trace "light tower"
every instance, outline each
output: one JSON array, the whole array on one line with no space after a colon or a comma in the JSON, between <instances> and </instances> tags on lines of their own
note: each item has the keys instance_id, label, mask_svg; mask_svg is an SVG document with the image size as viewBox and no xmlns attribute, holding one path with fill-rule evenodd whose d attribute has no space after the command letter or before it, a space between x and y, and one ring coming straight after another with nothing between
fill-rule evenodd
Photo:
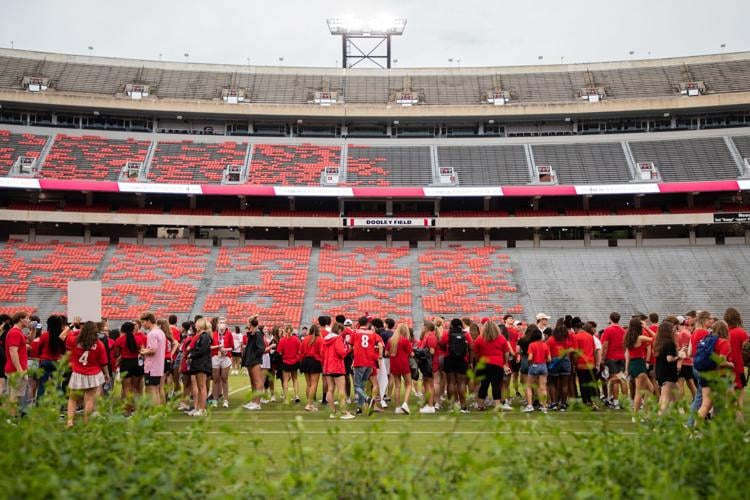
<instances>
[{"instance_id":1,"label":"light tower","mask_svg":"<svg viewBox=\"0 0 750 500\"><path fill-rule=\"evenodd\" d=\"M406 23L406 18L377 18L365 23L360 18L348 17L326 19L331 35L342 36L342 68L351 68L363 62L369 62L381 68L391 68L391 37L403 35Z\"/></svg>"}]
</instances>

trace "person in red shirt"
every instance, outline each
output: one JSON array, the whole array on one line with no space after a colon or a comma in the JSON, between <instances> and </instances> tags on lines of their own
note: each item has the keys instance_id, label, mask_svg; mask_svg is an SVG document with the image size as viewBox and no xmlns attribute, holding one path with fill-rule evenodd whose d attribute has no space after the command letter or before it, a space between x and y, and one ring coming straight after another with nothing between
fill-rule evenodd
<instances>
[{"instance_id":1,"label":"person in red shirt","mask_svg":"<svg viewBox=\"0 0 750 500\"><path fill-rule=\"evenodd\" d=\"M282 397L288 404L287 395L290 378L292 380L292 384L295 396L295 404L300 402L299 393L298 372L300 367L299 358L300 339L294 334L292 326L288 325L284 329L277 348L277 352L282 356Z\"/></svg>"},{"instance_id":2,"label":"person in red shirt","mask_svg":"<svg viewBox=\"0 0 750 500\"><path fill-rule=\"evenodd\" d=\"M65 343L60 339L60 335L63 330L64 321L62 317L58 315L51 315L47 321L47 329L40 337L40 366L42 372L37 393L37 399L41 398L45 392L47 382L57 368L57 363L65 352Z\"/></svg>"},{"instance_id":3,"label":"person in red shirt","mask_svg":"<svg viewBox=\"0 0 750 500\"><path fill-rule=\"evenodd\" d=\"M644 334L648 335L652 338L651 347L647 361L648 369L648 376L650 380L656 396L660 399L660 385L657 383L655 375L655 368L656 356L653 347L657 334L659 326L659 314L652 312L645 318L641 318L646 320L646 328L644 328Z\"/></svg>"},{"instance_id":4,"label":"person in red shirt","mask_svg":"<svg viewBox=\"0 0 750 500\"><path fill-rule=\"evenodd\" d=\"M424 350L427 358L425 361L427 365L419 367L423 377L424 397L425 405L420 409L420 413L431 414L435 414L435 391L434 376L438 374L439 368L437 353L438 343L435 331L435 324L430 321L425 321L423 327L419 347Z\"/></svg>"},{"instance_id":5,"label":"person in red shirt","mask_svg":"<svg viewBox=\"0 0 750 500\"><path fill-rule=\"evenodd\" d=\"M65 341L66 347L70 354L70 361L72 372L69 384L70 393L67 410L67 426L72 427L77 406L83 399L84 411L84 422L88 422L88 417L95 409L96 398L102 385L108 381L108 373L106 369L108 361L104 345L98 339L98 329L97 324L91 321L86 321L82 326L80 331L75 335L68 327L60 335Z\"/></svg>"},{"instance_id":6,"label":"person in red shirt","mask_svg":"<svg viewBox=\"0 0 750 500\"><path fill-rule=\"evenodd\" d=\"M687 386L691 394L691 399L695 397L696 391L696 387L693 372L693 360L691 355L689 355L690 350L691 334L685 318L679 315L678 320L678 326L677 341L678 353L681 352L683 357L679 362L680 366L678 374L678 384L679 398L682 399L685 395L685 387Z\"/></svg>"},{"instance_id":7,"label":"person in red shirt","mask_svg":"<svg viewBox=\"0 0 750 500\"><path fill-rule=\"evenodd\" d=\"M728 338L730 345L730 360L733 364L733 370L735 377L734 384L737 394L740 411L743 409L743 399L744 389L747 385L747 378L745 372L745 367L743 359L742 348L744 342L748 341L748 334L743 328L741 316L738 310L730 307L725 311L724 320L727 324L729 329L728 334Z\"/></svg>"},{"instance_id":8,"label":"person in red shirt","mask_svg":"<svg viewBox=\"0 0 750 500\"><path fill-rule=\"evenodd\" d=\"M462 320L455 318L451 320L449 331L443 333L439 341L446 353L444 361L444 370L446 374L448 395L449 399L454 402L459 401L462 413L468 413L468 408L466 406L466 374L468 367L469 356L471 352L472 338L470 334L464 330Z\"/></svg>"},{"instance_id":9,"label":"person in red shirt","mask_svg":"<svg viewBox=\"0 0 750 500\"><path fill-rule=\"evenodd\" d=\"M648 359L653 340L651 335L645 331L650 331L644 321L638 316L634 316L630 321L629 326L624 341L624 346L626 349L626 371L631 378L635 381L635 391L633 395L633 411L634 415L638 413L644 394L648 392L654 393L648 374L646 360Z\"/></svg>"},{"instance_id":10,"label":"person in red shirt","mask_svg":"<svg viewBox=\"0 0 750 500\"><path fill-rule=\"evenodd\" d=\"M227 327L227 323L225 317L219 317L216 322L217 327L212 333L211 351L212 373L212 391L210 399L213 406L218 406L219 395L223 396L223 408L229 408L229 387L228 378L232 363L231 355L234 348L233 336Z\"/></svg>"},{"instance_id":11,"label":"person in red shirt","mask_svg":"<svg viewBox=\"0 0 750 500\"><path fill-rule=\"evenodd\" d=\"M379 335L368 327L368 318L364 316L358 319L358 328L350 334L350 343L353 353L352 367L353 371L355 392L358 407L357 414L363 413L363 409L366 403L369 414L374 410L375 395L379 393L379 386L377 376L373 376L375 367L383 353L383 342ZM367 380L373 381L372 396L368 396L365 390Z\"/></svg>"},{"instance_id":12,"label":"person in red shirt","mask_svg":"<svg viewBox=\"0 0 750 500\"><path fill-rule=\"evenodd\" d=\"M12 326L5 336L4 350L5 356L5 362L4 371L9 380L9 400L11 405L9 410L12 416L16 414L16 406L26 394L28 379L27 371L28 369L28 350L26 337L23 332L23 328L28 328L29 322L29 318L27 312L18 312L12 316L10 323Z\"/></svg>"},{"instance_id":13,"label":"person in red shirt","mask_svg":"<svg viewBox=\"0 0 750 500\"><path fill-rule=\"evenodd\" d=\"M348 353L349 349L342 335L343 326L336 322L332 327L330 332L324 338L324 359L323 366L324 374L328 380L328 385L327 402L331 412L328 418L336 418L336 413L337 409L334 403L334 393L337 393L339 402L338 409L341 413L340 418L346 420L356 418L348 410L345 397L345 377L346 369L344 359ZM318 321L322 327L329 325L331 321L329 316L321 316Z\"/></svg>"},{"instance_id":14,"label":"person in red shirt","mask_svg":"<svg viewBox=\"0 0 750 500\"><path fill-rule=\"evenodd\" d=\"M409 358L413 356L413 347L409 337L409 327L405 324L400 322L389 342L388 348L391 360L391 373L394 383L394 402L396 414L410 414L408 403L412 388L412 384L411 369L409 363ZM405 390L403 400L401 397L401 384L403 380Z\"/></svg>"},{"instance_id":15,"label":"person in red shirt","mask_svg":"<svg viewBox=\"0 0 750 500\"><path fill-rule=\"evenodd\" d=\"M323 344L323 340L320 334L320 328L316 323L310 327L308 334L301 342L299 348L299 356L302 360L301 365L301 372L304 374L306 382L306 397L307 403L305 407L305 411L318 411L318 409L314 404L316 394L322 368L323 354L322 355Z\"/></svg>"},{"instance_id":16,"label":"person in red shirt","mask_svg":"<svg viewBox=\"0 0 750 500\"><path fill-rule=\"evenodd\" d=\"M131 413L134 408L134 396L142 395L142 389L144 372L143 369L143 359L140 355L140 350L146 346L146 336L140 332L136 332L136 326L134 322L126 321L121 326L120 330L121 334L115 342L113 352L120 369L122 387L121 398L126 402L125 413Z\"/></svg>"},{"instance_id":17,"label":"person in red shirt","mask_svg":"<svg viewBox=\"0 0 750 500\"><path fill-rule=\"evenodd\" d=\"M447 376L444 370L444 363L447 352L444 346L440 343L443 337L445 324L443 317L435 316L432 321L435 326L435 335L438 342L436 353L433 359L433 368L435 399L435 409L440 410L440 403L443 398L447 388Z\"/></svg>"},{"instance_id":18,"label":"person in red shirt","mask_svg":"<svg viewBox=\"0 0 750 500\"><path fill-rule=\"evenodd\" d=\"M608 383L608 393L610 397L607 404L616 409L620 408L618 397L620 392L627 393L627 387L624 380L625 364L625 353L623 342L625 335L625 331L619 324L621 316L618 312L612 312L609 317L610 324L604 331L601 337L602 347L602 358L609 373Z\"/></svg>"},{"instance_id":19,"label":"person in red shirt","mask_svg":"<svg viewBox=\"0 0 750 500\"><path fill-rule=\"evenodd\" d=\"M575 348L576 371L580 389L581 398L583 403L590 406L595 409L595 404L594 400L596 393L595 386L594 369L597 365L595 357L596 355L596 348L594 337L595 332L592 326L588 324L583 324L579 318L577 322L574 320L573 325L575 332L572 336Z\"/></svg>"},{"instance_id":20,"label":"person in red shirt","mask_svg":"<svg viewBox=\"0 0 750 500\"><path fill-rule=\"evenodd\" d=\"M705 371L701 372L701 378L700 383L702 395L702 402L697 414L703 419L707 417L713 406L711 385L715 385L719 388L729 387L720 381L710 377L715 373L720 375L720 378L725 376L733 378L734 364L730 361L731 357L731 346L729 338L729 329L727 323L722 320L718 320L712 326L712 332L708 335L714 335L719 337L714 345L714 352L719 358L716 369L706 373Z\"/></svg>"},{"instance_id":21,"label":"person in red shirt","mask_svg":"<svg viewBox=\"0 0 750 500\"><path fill-rule=\"evenodd\" d=\"M478 407L480 411L485 409L485 400L488 395L488 390L491 385L495 411L503 410L501 390L504 375L511 376L511 369L509 365L511 349L510 345L501 334L498 325L490 320L484 323L481 333L475 340L473 346L474 354L477 361L477 377L481 380L478 393Z\"/></svg>"},{"instance_id":22,"label":"person in red shirt","mask_svg":"<svg viewBox=\"0 0 750 500\"><path fill-rule=\"evenodd\" d=\"M503 389L508 395L512 384L516 397L520 398L519 383L520 358L517 354L518 350L517 344L522 335L516 327L516 322L511 314L507 314L503 317L503 321L507 330L510 349L510 360L509 364L512 374L510 377L503 378Z\"/></svg>"},{"instance_id":23,"label":"person in red shirt","mask_svg":"<svg viewBox=\"0 0 750 500\"><path fill-rule=\"evenodd\" d=\"M548 344L542 340L543 336L541 330L534 324L528 326L527 331L530 341L528 348L528 358L529 366L528 383L526 387L526 393L527 405L523 408L523 412L534 412L533 399L533 389L538 387L539 397L543 414L547 412L546 402L547 398L547 382L548 368L547 363L551 363L551 356Z\"/></svg>"},{"instance_id":24,"label":"person in red shirt","mask_svg":"<svg viewBox=\"0 0 750 500\"><path fill-rule=\"evenodd\" d=\"M181 354L180 359L179 369L182 380L182 400L178 406L178 410L187 412L195 410L191 406L191 397L193 393L192 383L188 363L188 353L194 346L197 339L197 330L194 323L187 323L188 327L185 330L185 334L180 347ZM183 323L183 328L185 328L186 323Z\"/></svg>"},{"instance_id":25,"label":"person in red shirt","mask_svg":"<svg viewBox=\"0 0 750 500\"><path fill-rule=\"evenodd\" d=\"M557 409L561 411L567 411L567 403L569 384L569 379L572 373L572 365L570 357L574 347L573 341L568 331L564 318L558 318L551 335L548 337L547 342L552 360L548 368L550 405L550 409Z\"/></svg>"}]
</instances>

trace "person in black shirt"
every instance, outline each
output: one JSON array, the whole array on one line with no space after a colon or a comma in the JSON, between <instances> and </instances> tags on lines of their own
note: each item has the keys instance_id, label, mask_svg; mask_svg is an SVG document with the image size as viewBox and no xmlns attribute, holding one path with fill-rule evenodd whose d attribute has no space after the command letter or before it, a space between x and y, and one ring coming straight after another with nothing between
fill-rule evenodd
<instances>
[{"instance_id":1,"label":"person in black shirt","mask_svg":"<svg viewBox=\"0 0 750 500\"><path fill-rule=\"evenodd\" d=\"M655 374L657 382L661 390L659 405L660 406L659 413L661 415L675 399L676 386L678 378L678 361L686 355L683 351L678 354L675 336L675 328L674 324L668 321L664 321L659 326L656 338L654 342L654 352L656 356Z\"/></svg>"}]
</instances>

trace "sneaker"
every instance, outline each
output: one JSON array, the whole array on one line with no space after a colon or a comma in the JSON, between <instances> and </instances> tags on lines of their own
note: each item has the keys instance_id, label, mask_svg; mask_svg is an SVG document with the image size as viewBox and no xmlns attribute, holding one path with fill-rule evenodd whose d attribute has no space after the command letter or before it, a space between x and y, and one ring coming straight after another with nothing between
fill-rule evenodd
<instances>
[{"instance_id":1,"label":"sneaker","mask_svg":"<svg viewBox=\"0 0 750 500\"><path fill-rule=\"evenodd\" d=\"M498 407L503 411L512 411L513 409L514 408L510 405L506 403Z\"/></svg>"},{"instance_id":2,"label":"sneaker","mask_svg":"<svg viewBox=\"0 0 750 500\"><path fill-rule=\"evenodd\" d=\"M563 404L559 406L559 411L562 412L567 412L568 406L567 404Z\"/></svg>"},{"instance_id":3,"label":"sneaker","mask_svg":"<svg viewBox=\"0 0 750 500\"><path fill-rule=\"evenodd\" d=\"M376 412L381 413L384 411L383 408L382 408L378 406L374 406L373 405L372 412Z\"/></svg>"},{"instance_id":4,"label":"sneaker","mask_svg":"<svg viewBox=\"0 0 750 500\"><path fill-rule=\"evenodd\" d=\"M349 405L353 402L351 400L350 398L346 398L346 404Z\"/></svg>"},{"instance_id":5,"label":"sneaker","mask_svg":"<svg viewBox=\"0 0 750 500\"><path fill-rule=\"evenodd\" d=\"M197 410L190 416L197 417L204 417L207 415L207 411L205 410Z\"/></svg>"},{"instance_id":6,"label":"sneaker","mask_svg":"<svg viewBox=\"0 0 750 500\"><path fill-rule=\"evenodd\" d=\"M298 395L296 396L295 397L294 401L296 404L300 403L300 399Z\"/></svg>"},{"instance_id":7,"label":"sneaker","mask_svg":"<svg viewBox=\"0 0 750 500\"><path fill-rule=\"evenodd\" d=\"M435 407L428 405L423 406L425 407L420 408L419 413L424 414L434 414L437 412L436 411Z\"/></svg>"},{"instance_id":8,"label":"sneaker","mask_svg":"<svg viewBox=\"0 0 750 500\"><path fill-rule=\"evenodd\" d=\"M380 403L382 408L388 408L388 405L385 399L382 399Z\"/></svg>"},{"instance_id":9,"label":"sneaker","mask_svg":"<svg viewBox=\"0 0 750 500\"><path fill-rule=\"evenodd\" d=\"M436 403L434 406L434 408L436 411L441 409L441 407L440 403Z\"/></svg>"},{"instance_id":10,"label":"sneaker","mask_svg":"<svg viewBox=\"0 0 750 500\"><path fill-rule=\"evenodd\" d=\"M222 407L225 408L229 408L229 401L225 399L223 402Z\"/></svg>"},{"instance_id":11,"label":"sneaker","mask_svg":"<svg viewBox=\"0 0 750 500\"><path fill-rule=\"evenodd\" d=\"M470 413L468 408L465 407L460 409L460 413L465 414L466 414Z\"/></svg>"},{"instance_id":12,"label":"sneaker","mask_svg":"<svg viewBox=\"0 0 750 500\"><path fill-rule=\"evenodd\" d=\"M329 415L329 419L336 419L336 417L335 413L330 413Z\"/></svg>"},{"instance_id":13,"label":"sneaker","mask_svg":"<svg viewBox=\"0 0 750 500\"><path fill-rule=\"evenodd\" d=\"M529 413L534 411L534 407L531 405L527 405L523 407L521 411L525 413Z\"/></svg>"},{"instance_id":14,"label":"sneaker","mask_svg":"<svg viewBox=\"0 0 750 500\"><path fill-rule=\"evenodd\" d=\"M192 417L197 416L197 414L201 411L197 409L194 409L187 412L187 415Z\"/></svg>"},{"instance_id":15,"label":"sneaker","mask_svg":"<svg viewBox=\"0 0 750 500\"><path fill-rule=\"evenodd\" d=\"M620 405L619 400L615 400L612 405L612 408L616 410L620 410L621 409Z\"/></svg>"},{"instance_id":16,"label":"sneaker","mask_svg":"<svg viewBox=\"0 0 750 500\"><path fill-rule=\"evenodd\" d=\"M363 413L363 411L361 407L358 407L356 410L356 414L358 415L362 415Z\"/></svg>"},{"instance_id":17,"label":"sneaker","mask_svg":"<svg viewBox=\"0 0 750 500\"><path fill-rule=\"evenodd\" d=\"M521 392L516 391L515 396L516 399L520 401L524 401L522 400L524 399L520 393Z\"/></svg>"},{"instance_id":18,"label":"sneaker","mask_svg":"<svg viewBox=\"0 0 750 500\"><path fill-rule=\"evenodd\" d=\"M304 407L305 411L314 411L313 408L315 408L311 405L307 405Z\"/></svg>"},{"instance_id":19,"label":"sneaker","mask_svg":"<svg viewBox=\"0 0 750 500\"><path fill-rule=\"evenodd\" d=\"M270 403L270 400L265 398L261 398L260 403L262 404L266 404Z\"/></svg>"},{"instance_id":20,"label":"sneaker","mask_svg":"<svg viewBox=\"0 0 750 500\"><path fill-rule=\"evenodd\" d=\"M272 395L270 399L270 402L276 402L276 398L275 395Z\"/></svg>"},{"instance_id":21,"label":"sneaker","mask_svg":"<svg viewBox=\"0 0 750 500\"><path fill-rule=\"evenodd\" d=\"M415 397L419 399L423 397L423 394L421 392L415 391L414 394Z\"/></svg>"},{"instance_id":22,"label":"sneaker","mask_svg":"<svg viewBox=\"0 0 750 500\"><path fill-rule=\"evenodd\" d=\"M394 413L397 414L403 414L403 409L400 407L396 407Z\"/></svg>"},{"instance_id":23,"label":"sneaker","mask_svg":"<svg viewBox=\"0 0 750 500\"><path fill-rule=\"evenodd\" d=\"M261 410L261 405L257 403L253 402L252 402L247 405L244 406L244 408L250 411L254 411Z\"/></svg>"},{"instance_id":24,"label":"sneaker","mask_svg":"<svg viewBox=\"0 0 750 500\"><path fill-rule=\"evenodd\" d=\"M186 405L185 403L181 403L177 406L177 410L180 411L186 411L190 409L189 405Z\"/></svg>"},{"instance_id":25,"label":"sneaker","mask_svg":"<svg viewBox=\"0 0 750 500\"><path fill-rule=\"evenodd\" d=\"M207 402L207 405L211 407L218 407L218 400L213 399L209 399Z\"/></svg>"},{"instance_id":26,"label":"sneaker","mask_svg":"<svg viewBox=\"0 0 750 500\"><path fill-rule=\"evenodd\" d=\"M348 412L339 417L343 420L348 420L355 419L355 415L352 414Z\"/></svg>"},{"instance_id":27,"label":"sneaker","mask_svg":"<svg viewBox=\"0 0 750 500\"><path fill-rule=\"evenodd\" d=\"M541 408L541 412L545 414L547 413L547 408L543 406Z\"/></svg>"},{"instance_id":28,"label":"sneaker","mask_svg":"<svg viewBox=\"0 0 750 500\"><path fill-rule=\"evenodd\" d=\"M404 413L408 415L410 414L410 410L407 403L405 401L400 407L403 412Z\"/></svg>"}]
</instances>

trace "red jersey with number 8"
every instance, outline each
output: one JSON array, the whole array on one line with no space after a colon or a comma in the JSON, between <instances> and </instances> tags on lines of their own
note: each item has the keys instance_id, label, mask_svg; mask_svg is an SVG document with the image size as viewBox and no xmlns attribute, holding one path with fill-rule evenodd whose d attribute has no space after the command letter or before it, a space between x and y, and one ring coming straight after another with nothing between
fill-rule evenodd
<instances>
[{"instance_id":1,"label":"red jersey with number 8","mask_svg":"<svg viewBox=\"0 0 750 500\"><path fill-rule=\"evenodd\" d=\"M377 359L377 355L376 346L378 342L382 342L379 335L370 330L364 329L359 329L353 332L350 339L353 347L354 356L352 366L355 367L373 367L373 360Z\"/></svg>"}]
</instances>

